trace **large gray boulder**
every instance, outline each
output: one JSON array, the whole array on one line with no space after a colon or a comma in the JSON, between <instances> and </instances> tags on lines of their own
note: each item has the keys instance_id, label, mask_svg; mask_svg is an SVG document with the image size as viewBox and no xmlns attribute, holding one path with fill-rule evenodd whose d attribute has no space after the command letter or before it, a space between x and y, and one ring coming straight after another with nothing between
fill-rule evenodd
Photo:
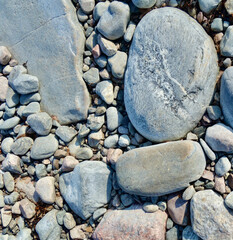
<instances>
[{"instance_id":1,"label":"large gray boulder","mask_svg":"<svg viewBox=\"0 0 233 240\"><path fill-rule=\"evenodd\" d=\"M233 211L228 208L224 205L224 201L222 197L213 191L211 190L206 190L195 193L191 201L191 219L193 231L203 240L214 240L218 239L231 240L233 239L233 230L232 226L233 218Z\"/></svg>"},{"instance_id":2,"label":"large gray boulder","mask_svg":"<svg viewBox=\"0 0 233 240\"><path fill-rule=\"evenodd\" d=\"M131 194L146 196L160 196L181 190L188 186L190 182L194 181L200 178L205 168L206 163L203 151L199 143L188 140L180 141L164 143L158 145L134 149L122 155L118 160L116 164L116 173L119 186L125 191Z\"/></svg>"},{"instance_id":3,"label":"large gray boulder","mask_svg":"<svg viewBox=\"0 0 233 240\"><path fill-rule=\"evenodd\" d=\"M79 121L86 118L90 101L88 92L85 84L82 78L82 63L85 40L84 32L77 19L75 9L71 1L59 0L34 0L24 1L11 0L13 1L2 0L0 11L0 45L7 46L10 51L20 64L27 63L28 73L37 76L40 82L40 93L42 98L41 105L41 109L46 112L57 117L62 124L66 124Z\"/></svg>"},{"instance_id":4,"label":"large gray boulder","mask_svg":"<svg viewBox=\"0 0 233 240\"><path fill-rule=\"evenodd\" d=\"M95 210L99 208L105 204L110 200L112 183L111 178L111 172L105 163L98 161L84 161L76 166L73 172L63 174L60 176L59 183L60 190L63 197L71 209L79 216L84 220L90 217Z\"/></svg>"},{"instance_id":5,"label":"large gray boulder","mask_svg":"<svg viewBox=\"0 0 233 240\"><path fill-rule=\"evenodd\" d=\"M143 18L138 25L135 32L129 55L127 69L125 75L125 87L124 93L126 109L130 119L135 128L145 137L154 142L159 142L178 139L182 137L189 131L194 128L201 118L210 102L212 97L218 73L217 54L212 40L197 22L179 9L171 8L162 8L151 11Z\"/></svg>"}]
</instances>

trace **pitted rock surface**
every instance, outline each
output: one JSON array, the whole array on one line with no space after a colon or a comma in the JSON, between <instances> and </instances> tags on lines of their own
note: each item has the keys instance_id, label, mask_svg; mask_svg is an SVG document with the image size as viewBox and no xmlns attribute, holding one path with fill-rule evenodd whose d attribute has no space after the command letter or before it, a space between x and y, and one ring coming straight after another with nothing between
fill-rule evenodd
<instances>
[{"instance_id":1,"label":"pitted rock surface","mask_svg":"<svg viewBox=\"0 0 233 240\"><path fill-rule=\"evenodd\" d=\"M125 78L125 103L127 112L132 123L137 130L145 137L152 141L158 142L178 139L182 137L195 126L199 122L211 100L218 73L217 54L212 40L203 29L196 21L180 10L173 8L162 8L154 10L149 13L141 20L136 29L130 50Z\"/></svg>"}]
</instances>

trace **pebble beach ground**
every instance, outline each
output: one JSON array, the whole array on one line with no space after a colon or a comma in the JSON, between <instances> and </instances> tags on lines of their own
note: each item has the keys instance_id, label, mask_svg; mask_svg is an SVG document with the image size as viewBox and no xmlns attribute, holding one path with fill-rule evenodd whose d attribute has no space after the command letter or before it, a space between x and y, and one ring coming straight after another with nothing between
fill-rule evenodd
<instances>
[{"instance_id":1,"label":"pebble beach ground","mask_svg":"<svg viewBox=\"0 0 233 240\"><path fill-rule=\"evenodd\" d=\"M67 239L83 240L87 239L104 240L233 240L233 83L233 69L232 65L233 51L233 0L133 0L117 1L91 0L11 1L3 0L0 7L0 207L0 240L63 240Z\"/></svg>"}]
</instances>

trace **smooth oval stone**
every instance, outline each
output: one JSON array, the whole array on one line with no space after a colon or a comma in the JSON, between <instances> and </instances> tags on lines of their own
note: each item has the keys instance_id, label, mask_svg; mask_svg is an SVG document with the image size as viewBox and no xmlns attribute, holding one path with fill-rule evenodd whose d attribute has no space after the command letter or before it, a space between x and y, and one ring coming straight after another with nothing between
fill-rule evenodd
<instances>
[{"instance_id":1,"label":"smooth oval stone","mask_svg":"<svg viewBox=\"0 0 233 240\"><path fill-rule=\"evenodd\" d=\"M190 182L194 181L200 178L205 168L206 163L203 151L199 143L188 140L180 141L164 143L153 146L145 147L132 150L122 155L118 160L116 164L116 168L117 180L120 187L127 193L145 196L159 196L178 191L188 186Z\"/></svg>"},{"instance_id":2,"label":"smooth oval stone","mask_svg":"<svg viewBox=\"0 0 233 240\"><path fill-rule=\"evenodd\" d=\"M198 23L181 10L173 8L162 8L153 10L142 19L136 28L130 50L125 78L125 89L124 94L126 109L130 119L135 128L145 137L150 140L155 142L159 142L178 139L184 136L195 127L203 115L211 100L218 73L217 54L212 40Z\"/></svg>"}]
</instances>

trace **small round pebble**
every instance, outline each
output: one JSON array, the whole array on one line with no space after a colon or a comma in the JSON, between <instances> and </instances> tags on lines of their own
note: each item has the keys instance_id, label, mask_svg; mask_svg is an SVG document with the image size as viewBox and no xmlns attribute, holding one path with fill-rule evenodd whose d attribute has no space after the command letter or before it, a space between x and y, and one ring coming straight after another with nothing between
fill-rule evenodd
<instances>
[{"instance_id":1,"label":"small round pebble","mask_svg":"<svg viewBox=\"0 0 233 240\"><path fill-rule=\"evenodd\" d=\"M218 176L223 176L230 170L231 166L231 164L227 157L221 157L218 161L215 166L215 171Z\"/></svg>"},{"instance_id":2,"label":"small round pebble","mask_svg":"<svg viewBox=\"0 0 233 240\"><path fill-rule=\"evenodd\" d=\"M147 202L143 204L143 210L146 212L151 213L155 212L159 210L159 206L155 204L149 203L151 202Z\"/></svg>"},{"instance_id":3,"label":"small round pebble","mask_svg":"<svg viewBox=\"0 0 233 240\"><path fill-rule=\"evenodd\" d=\"M186 189L183 193L182 195L182 199L186 201L190 200L192 198L196 191L195 190L192 184L191 186L190 186L187 188Z\"/></svg>"}]
</instances>

